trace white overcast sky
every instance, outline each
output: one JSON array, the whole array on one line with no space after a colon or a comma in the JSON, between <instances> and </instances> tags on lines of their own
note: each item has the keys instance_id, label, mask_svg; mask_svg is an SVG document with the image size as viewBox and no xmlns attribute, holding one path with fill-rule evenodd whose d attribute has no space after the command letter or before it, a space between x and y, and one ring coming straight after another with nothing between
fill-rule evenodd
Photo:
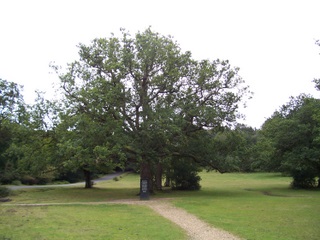
<instances>
[{"instance_id":1,"label":"white overcast sky","mask_svg":"<svg viewBox=\"0 0 320 240\"><path fill-rule=\"evenodd\" d=\"M240 67L240 74L254 93L254 97L247 103L248 107L242 111L246 116L245 124L258 128L280 106L288 101L290 96L296 96L303 92L319 97L320 92L316 92L312 80L320 77L320 47L315 45L315 41L320 38L320 0L251 0L199 0L195 1L183 0L115 0L111 1L85 0L0 0L0 78L24 85L25 100L31 102L35 97L35 89L46 91L48 97L52 95L52 84L58 81L57 76L50 73L49 63L54 61L57 65L66 66L66 63L77 59L78 50L76 46L79 43L88 43L96 37L109 37L111 32L117 34L122 26L134 34L138 31L143 31L150 25L153 30L165 35L172 35L184 51L190 50L196 59L228 59L233 66Z\"/></svg>"}]
</instances>

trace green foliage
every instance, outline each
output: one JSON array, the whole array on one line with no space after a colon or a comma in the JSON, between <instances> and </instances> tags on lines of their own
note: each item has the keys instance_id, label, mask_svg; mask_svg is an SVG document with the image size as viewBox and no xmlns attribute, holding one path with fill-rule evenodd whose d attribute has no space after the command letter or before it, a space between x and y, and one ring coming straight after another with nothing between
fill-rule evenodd
<instances>
[{"instance_id":1,"label":"green foliage","mask_svg":"<svg viewBox=\"0 0 320 240\"><path fill-rule=\"evenodd\" d=\"M230 171L234 171L249 172L256 170L254 165L255 161L255 156L257 136L257 131L251 128L244 125L238 125L233 129L225 129L225 130L212 135L212 141L211 145L212 153L213 158L218 159L224 165L223 169L225 169L230 172Z\"/></svg>"},{"instance_id":2,"label":"green foliage","mask_svg":"<svg viewBox=\"0 0 320 240\"><path fill-rule=\"evenodd\" d=\"M57 138L59 138L59 142L57 144L57 153L59 160L58 164L63 165L63 172L69 172L71 171L76 172L79 170L85 170L93 173L98 172L109 172L117 166L122 166L125 158L118 146L120 142L116 142L115 138L112 139L112 134L111 130L112 126L108 122L104 123L96 122L86 114L81 114L69 118L66 116L63 117L63 122L57 128ZM73 180L68 178L64 180L72 181Z\"/></svg>"},{"instance_id":3,"label":"green foliage","mask_svg":"<svg viewBox=\"0 0 320 240\"><path fill-rule=\"evenodd\" d=\"M232 124L238 115L238 104L245 99L250 92L242 79L238 75L239 68L233 68L228 61L215 60L211 61L207 60L199 61L192 59L190 52L182 52L178 44L170 37L162 36L149 28L142 32L138 32L133 38L129 33L122 29L120 38L115 37L94 39L89 45L79 44L79 60L70 64L64 73L58 72L64 97L62 111L60 112L61 122L57 130L61 140L58 145L61 162L67 168L82 168L88 171L93 171L97 166L116 167L124 168L127 160L135 163L143 178L156 178L153 170L160 164L164 170L169 167L175 156L183 154L185 159L196 159L197 164L208 165L208 151L200 151L195 155L184 156L187 154L184 147L194 145L192 138L198 138L196 132L211 129L218 129L225 125ZM218 169L214 161L209 166L213 169ZM53 68L58 71L58 66Z\"/></svg>"},{"instance_id":4,"label":"green foliage","mask_svg":"<svg viewBox=\"0 0 320 240\"><path fill-rule=\"evenodd\" d=\"M17 186L23 185L21 184L23 183L19 180L14 180L14 182L13 180L11 184Z\"/></svg>"},{"instance_id":5,"label":"green foliage","mask_svg":"<svg viewBox=\"0 0 320 240\"><path fill-rule=\"evenodd\" d=\"M293 182L292 180L291 186L294 188L303 188L307 189L308 188L312 188L317 186L316 177L318 175L313 172L309 172L307 168L307 170L294 170L296 169L292 170Z\"/></svg>"},{"instance_id":6,"label":"green foliage","mask_svg":"<svg viewBox=\"0 0 320 240\"><path fill-rule=\"evenodd\" d=\"M52 128L54 125L52 121L53 117L51 105L39 95L34 105L26 105L23 101L23 97L21 93L22 88L15 84L1 80L0 85L0 91L2 91L0 109L1 109L0 124L0 182L8 184L15 180L20 180L28 184L41 183L45 183L51 180L46 175L44 178L44 173L52 170L56 157L55 153L57 140L55 137L55 133ZM23 178L27 175L37 180L29 181Z\"/></svg>"},{"instance_id":7,"label":"green foliage","mask_svg":"<svg viewBox=\"0 0 320 240\"><path fill-rule=\"evenodd\" d=\"M12 168L9 169L7 166L5 169L1 170L0 181L0 183L5 184L9 184L13 182L14 180L19 179L20 176L17 170Z\"/></svg>"},{"instance_id":8,"label":"green foliage","mask_svg":"<svg viewBox=\"0 0 320 240\"><path fill-rule=\"evenodd\" d=\"M72 183L74 183L79 182L83 180L83 172L79 169L75 169L71 170L67 169L61 169L55 178L56 181L66 181Z\"/></svg>"},{"instance_id":9,"label":"green foliage","mask_svg":"<svg viewBox=\"0 0 320 240\"><path fill-rule=\"evenodd\" d=\"M315 87L319 92L320 88L320 79L314 79L313 82L315 83ZM319 46L320 46L320 40L318 40L320 39L316 40L315 44Z\"/></svg>"},{"instance_id":10,"label":"green foliage","mask_svg":"<svg viewBox=\"0 0 320 240\"><path fill-rule=\"evenodd\" d=\"M0 198L8 197L9 196L11 191L9 191L11 190L5 187L0 186Z\"/></svg>"},{"instance_id":11,"label":"green foliage","mask_svg":"<svg viewBox=\"0 0 320 240\"><path fill-rule=\"evenodd\" d=\"M114 177L113 180L115 181L119 181L121 179L118 177Z\"/></svg>"},{"instance_id":12,"label":"green foliage","mask_svg":"<svg viewBox=\"0 0 320 240\"><path fill-rule=\"evenodd\" d=\"M190 160L181 158L183 159L175 159L172 163L172 167L169 173L167 173L167 178L168 176L171 181L171 185L172 189L177 190L199 190L201 187L200 183L201 177L197 174L201 171L197 164Z\"/></svg>"},{"instance_id":13,"label":"green foliage","mask_svg":"<svg viewBox=\"0 0 320 240\"><path fill-rule=\"evenodd\" d=\"M24 103L23 98L21 93L22 89L23 88L15 83L6 80L0 79L0 125L1 126L3 121L6 120L19 122L21 120L20 117L19 112L23 111L24 107Z\"/></svg>"},{"instance_id":14,"label":"green foliage","mask_svg":"<svg viewBox=\"0 0 320 240\"><path fill-rule=\"evenodd\" d=\"M22 177L21 180L22 184L29 185L34 185L38 183L37 179L35 177L28 175L26 175Z\"/></svg>"},{"instance_id":15,"label":"green foliage","mask_svg":"<svg viewBox=\"0 0 320 240\"><path fill-rule=\"evenodd\" d=\"M23 100L22 92L22 87L12 82L0 79L0 182L6 184L10 183L19 177L18 164L19 159L21 151L18 147L18 141L20 134L19 134L23 127L20 125L24 122L24 117L26 114L26 107ZM13 150L16 149L17 151Z\"/></svg>"},{"instance_id":16,"label":"green foliage","mask_svg":"<svg viewBox=\"0 0 320 240\"><path fill-rule=\"evenodd\" d=\"M320 100L303 95L296 98L292 98L290 102L282 107L279 111L274 114L272 118L267 121L262 128L262 132L266 140L269 141L270 147L273 151L271 157L272 160L271 165L273 169L278 169L289 174L293 177L292 187L299 187L308 188L316 186L316 178L320 176L320 159L319 161L320 147L319 135L320 131Z\"/></svg>"}]
</instances>

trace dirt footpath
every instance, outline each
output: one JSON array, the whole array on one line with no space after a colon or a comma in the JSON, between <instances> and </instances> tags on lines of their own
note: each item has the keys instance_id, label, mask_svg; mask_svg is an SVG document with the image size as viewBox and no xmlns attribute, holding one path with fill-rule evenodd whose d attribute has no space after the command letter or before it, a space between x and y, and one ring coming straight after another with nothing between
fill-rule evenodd
<instances>
[{"instance_id":1,"label":"dirt footpath","mask_svg":"<svg viewBox=\"0 0 320 240\"><path fill-rule=\"evenodd\" d=\"M114 201L110 203L129 204L140 205L144 205L149 207L162 216L168 219L179 226L186 231L191 240L239 240L241 239L223 230L215 228L182 209L173 206L169 201L165 200L153 200L145 201L124 200Z\"/></svg>"}]
</instances>

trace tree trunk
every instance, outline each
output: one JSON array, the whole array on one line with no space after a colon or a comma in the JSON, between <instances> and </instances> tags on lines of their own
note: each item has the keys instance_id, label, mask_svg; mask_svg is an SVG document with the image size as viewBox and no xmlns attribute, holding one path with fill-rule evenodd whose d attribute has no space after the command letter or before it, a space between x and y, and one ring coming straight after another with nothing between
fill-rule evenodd
<instances>
[{"instance_id":1,"label":"tree trunk","mask_svg":"<svg viewBox=\"0 0 320 240\"><path fill-rule=\"evenodd\" d=\"M162 179L163 169L161 164L159 162L157 165L155 179L156 177L155 181L156 179L156 186L157 190L162 190Z\"/></svg>"},{"instance_id":2,"label":"tree trunk","mask_svg":"<svg viewBox=\"0 0 320 240\"><path fill-rule=\"evenodd\" d=\"M170 187L170 179L167 175L166 178L164 187L165 186L166 187Z\"/></svg>"},{"instance_id":3,"label":"tree trunk","mask_svg":"<svg viewBox=\"0 0 320 240\"><path fill-rule=\"evenodd\" d=\"M85 188L92 188L91 176L91 172L89 171L84 169L83 172L84 172L85 180Z\"/></svg>"},{"instance_id":4,"label":"tree trunk","mask_svg":"<svg viewBox=\"0 0 320 240\"><path fill-rule=\"evenodd\" d=\"M170 187L171 182L171 178L170 177L171 175L170 172L169 168L166 172L166 177L164 186L166 187Z\"/></svg>"}]
</instances>

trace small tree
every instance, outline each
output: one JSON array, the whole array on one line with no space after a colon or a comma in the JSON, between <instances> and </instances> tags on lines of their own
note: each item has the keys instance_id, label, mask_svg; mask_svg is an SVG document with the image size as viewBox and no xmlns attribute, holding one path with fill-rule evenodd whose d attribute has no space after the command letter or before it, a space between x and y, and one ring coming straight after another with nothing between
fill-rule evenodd
<instances>
[{"instance_id":1,"label":"small tree","mask_svg":"<svg viewBox=\"0 0 320 240\"><path fill-rule=\"evenodd\" d=\"M191 160L193 159L189 159L177 158L179 159L175 159L172 163L173 165L170 171L170 172L167 173L169 178L171 181L171 185L172 189L177 190L198 190L201 188L200 181L201 179L199 175L198 177L198 171L199 173L202 169L198 167L200 166Z\"/></svg>"},{"instance_id":2,"label":"small tree","mask_svg":"<svg viewBox=\"0 0 320 240\"><path fill-rule=\"evenodd\" d=\"M57 149L58 165L62 165L63 167L62 171L71 171L75 172L79 170L83 172L85 180L85 188L92 188L92 175L96 172L110 172L117 166L123 167L123 161L126 159L119 147L119 143L116 138L113 138L110 128L112 129L112 125L104 124L93 120L86 114L78 114L70 118L63 116L61 125L60 123L56 130L59 141L57 144Z\"/></svg>"}]
</instances>

